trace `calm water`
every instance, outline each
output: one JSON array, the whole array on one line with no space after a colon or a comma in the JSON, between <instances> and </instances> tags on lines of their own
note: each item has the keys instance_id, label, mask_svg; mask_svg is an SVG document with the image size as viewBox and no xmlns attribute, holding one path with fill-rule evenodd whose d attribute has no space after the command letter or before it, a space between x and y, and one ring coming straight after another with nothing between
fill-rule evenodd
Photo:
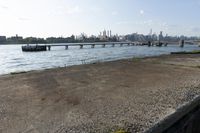
<instances>
[{"instance_id":1,"label":"calm water","mask_svg":"<svg viewBox=\"0 0 200 133\"><path fill-rule=\"evenodd\" d=\"M0 75L15 72L23 71L38 70L50 68L69 66L102 61L107 61L123 59L127 58L138 57L155 56L163 54L169 54L170 52L181 51L190 51L200 49L197 45L187 45L183 48L181 48L176 45L170 45L166 47L158 47L136 46L125 46L121 47L116 45L115 47L108 46L107 45L105 49L100 46L98 46L93 49L90 48L90 46L86 47L83 48L85 49L79 49L79 47L69 47L69 50L65 50L65 48L63 47L52 47L52 51L38 52L34 52L30 53L26 52L22 52L21 47L20 45L11 45L7 46L3 45L0 45Z\"/></svg>"}]
</instances>

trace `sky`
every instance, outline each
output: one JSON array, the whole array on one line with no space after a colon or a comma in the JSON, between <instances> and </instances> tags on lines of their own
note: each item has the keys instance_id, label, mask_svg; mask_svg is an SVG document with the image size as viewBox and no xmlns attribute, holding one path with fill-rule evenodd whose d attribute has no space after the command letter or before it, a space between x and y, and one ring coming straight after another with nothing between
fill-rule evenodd
<instances>
[{"instance_id":1,"label":"sky","mask_svg":"<svg viewBox=\"0 0 200 133\"><path fill-rule=\"evenodd\" d=\"M112 33L121 35L135 33L148 34L152 28L152 31L158 33L163 30L164 34L173 35L200 36L200 0L0 0L0 35L13 36L17 34L26 37L32 36L39 37L47 37L51 36L60 37L65 37L73 34L76 35L83 33L90 35L97 35L105 29L108 30L112 30Z\"/></svg>"}]
</instances>

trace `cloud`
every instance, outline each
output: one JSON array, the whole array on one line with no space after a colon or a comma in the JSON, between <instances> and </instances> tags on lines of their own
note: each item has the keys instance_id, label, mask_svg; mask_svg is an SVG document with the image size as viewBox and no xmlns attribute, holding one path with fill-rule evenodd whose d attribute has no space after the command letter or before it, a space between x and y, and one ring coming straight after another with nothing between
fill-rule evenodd
<instances>
[{"instance_id":1,"label":"cloud","mask_svg":"<svg viewBox=\"0 0 200 133\"><path fill-rule=\"evenodd\" d=\"M4 5L0 5L0 8L4 9L8 9L8 7Z\"/></svg>"},{"instance_id":2,"label":"cloud","mask_svg":"<svg viewBox=\"0 0 200 133\"><path fill-rule=\"evenodd\" d=\"M73 7L67 7L66 12L68 14L72 14L81 13L82 10L81 10L79 6L75 6Z\"/></svg>"},{"instance_id":3,"label":"cloud","mask_svg":"<svg viewBox=\"0 0 200 133\"><path fill-rule=\"evenodd\" d=\"M140 10L140 15L143 15L144 14L144 10Z\"/></svg>"},{"instance_id":4,"label":"cloud","mask_svg":"<svg viewBox=\"0 0 200 133\"><path fill-rule=\"evenodd\" d=\"M82 12L81 8L78 6L58 6L56 7L54 7L56 8L51 10L50 9L49 14L56 16L61 15L66 15L67 14L68 15L77 14Z\"/></svg>"},{"instance_id":5,"label":"cloud","mask_svg":"<svg viewBox=\"0 0 200 133\"><path fill-rule=\"evenodd\" d=\"M93 6L90 8L91 12L100 12L104 9L99 7Z\"/></svg>"},{"instance_id":6,"label":"cloud","mask_svg":"<svg viewBox=\"0 0 200 133\"><path fill-rule=\"evenodd\" d=\"M130 21L120 21L115 24L120 25L121 25L133 23Z\"/></svg>"},{"instance_id":7,"label":"cloud","mask_svg":"<svg viewBox=\"0 0 200 133\"><path fill-rule=\"evenodd\" d=\"M19 17L18 20L23 21L29 21L29 18L21 17Z\"/></svg>"},{"instance_id":8,"label":"cloud","mask_svg":"<svg viewBox=\"0 0 200 133\"><path fill-rule=\"evenodd\" d=\"M192 29L192 32L200 32L200 27L192 27L191 31Z\"/></svg>"},{"instance_id":9,"label":"cloud","mask_svg":"<svg viewBox=\"0 0 200 133\"><path fill-rule=\"evenodd\" d=\"M119 14L118 13L117 11L113 11L112 10L111 15L115 16Z\"/></svg>"}]
</instances>

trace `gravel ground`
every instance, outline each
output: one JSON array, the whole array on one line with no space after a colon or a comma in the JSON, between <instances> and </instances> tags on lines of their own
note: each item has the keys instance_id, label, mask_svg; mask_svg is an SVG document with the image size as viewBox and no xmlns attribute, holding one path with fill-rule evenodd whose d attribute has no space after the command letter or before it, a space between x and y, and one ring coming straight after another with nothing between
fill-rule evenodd
<instances>
[{"instance_id":1,"label":"gravel ground","mask_svg":"<svg viewBox=\"0 0 200 133\"><path fill-rule=\"evenodd\" d=\"M167 116L175 112L177 108L190 101L196 96L200 94L200 55L167 55L163 56L140 59L132 59L86 65L40 71L36 71L20 74L0 76L0 133L76 133L111 133L121 129L131 132L143 132L148 129Z\"/></svg>"}]
</instances>

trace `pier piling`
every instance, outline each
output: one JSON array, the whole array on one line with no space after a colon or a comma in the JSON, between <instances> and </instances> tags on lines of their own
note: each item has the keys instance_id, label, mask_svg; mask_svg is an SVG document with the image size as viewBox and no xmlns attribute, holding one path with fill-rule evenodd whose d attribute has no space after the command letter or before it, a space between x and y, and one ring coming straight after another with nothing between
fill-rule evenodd
<instances>
[{"instance_id":1,"label":"pier piling","mask_svg":"<svg viewBox=\"0 0 200 133\"><path fill-rule=\"evenodd\" d=\"M96 44L98 46L102 46L102 48L105 48L106 46L107 45L111 47L115 47L115 45L122 47L123 45L128 46L150 46L148 47L153 46L157 46L161 47L162 46L166 46L170 43L170 44L173 42L168 42L164 41L163 42L159 41L150 41L146 42L104 42L82 43L73 43L59 44L53 45L55 44L50 44L44 45L45 49L49 51L51 50L51 47L61 47L61 46L65 48L65 50L68 50L69 48L69 46L79 46L81 50L85 46L90 46L91 48L95 48ZM180 48L181 47L184 47L185 41L183 40L178 41L180 42L174 42L175 43L179 43Z\"/></svg>"},{"instance_id":2,"label":"pier piling","mask_svg":"<svg viewBox=\"0 0 200 133\"><path fill-rule=\"evenodd\" d=\"M179 43L180 47L184 47L185 41L184 40L180 40L180 45Z\"/></svg>"},{"instance_id":3,"label":"pier piling","mask_svg":"<svg viewBox=\"0 0 200 133\"><path fill-rule=\"evenodd\" d=\"M95 44L93 44L92 43L91 48L94 48L95 46Z\"/></svg>"},{"instance_id":4,"label":"pier piling","mask_svg":"<svg viewBox=\"0 0 200 133\"><path fill-rule=\"evenodd\" d=\"M83 45L80 45L80 49L83 49Z\"/></svg>"},{"instance_id":5,"label":"pier piling","mask_svg":"<svg viewBox=\"0 0 200 133\"><path fill-rule=\"evenodd\" d=\"M51 46L47 46L49 51L51 50Z\"/></svg>"}]
</instances>

